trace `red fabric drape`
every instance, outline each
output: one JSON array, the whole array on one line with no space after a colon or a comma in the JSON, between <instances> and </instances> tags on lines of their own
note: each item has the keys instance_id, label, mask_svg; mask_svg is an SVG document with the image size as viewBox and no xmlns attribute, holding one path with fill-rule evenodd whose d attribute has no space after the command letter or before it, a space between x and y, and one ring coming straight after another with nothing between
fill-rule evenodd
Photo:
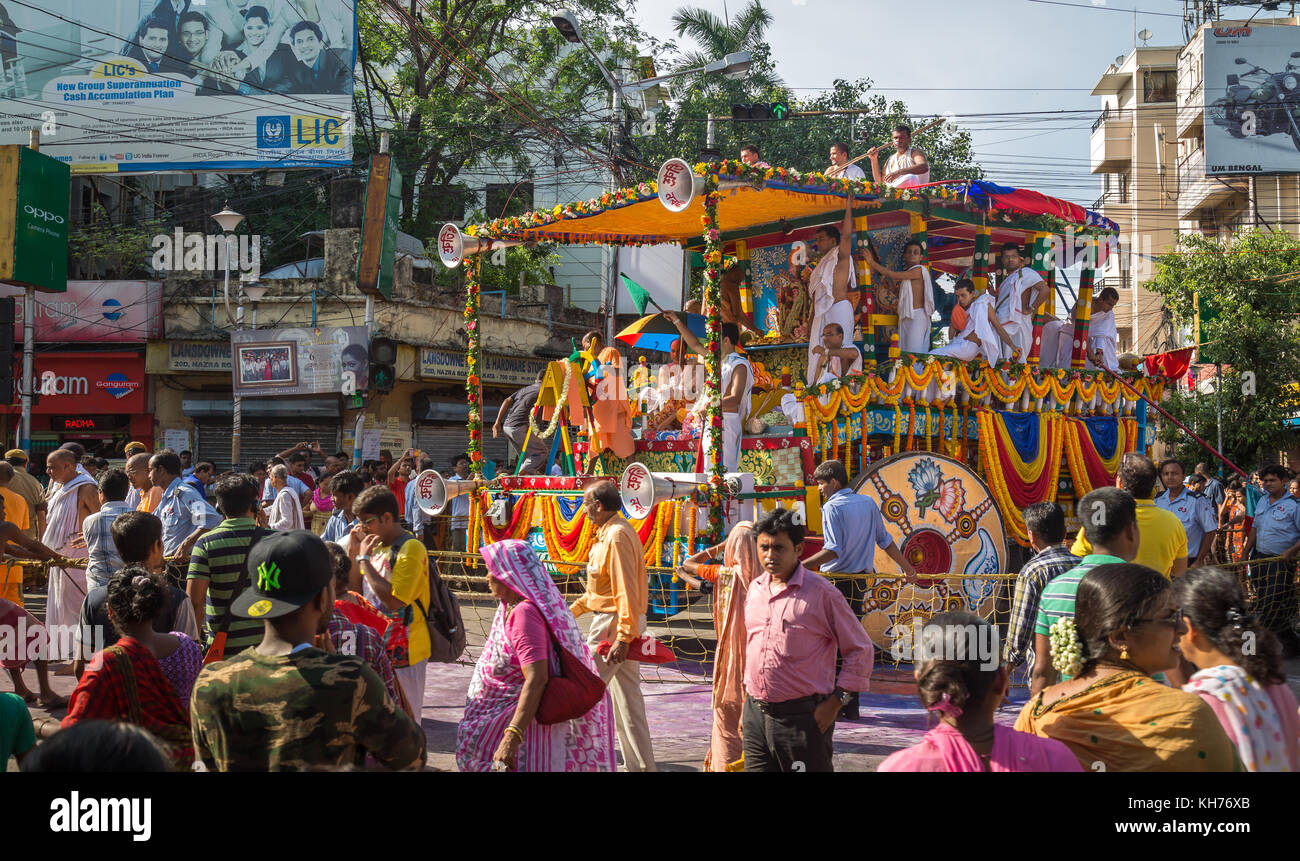
<instances>
[{"instance_id":1,"label":"red fabric drape","mask_svg":"<svg viewBox=\"0 0 1300 861\"><path fill-rule=\"evenodd\" d=\"M1181 378L1188 373L1195 347L1189 347L1175 351L1149 355L1144 358L1145 369L1149 375L1159 375L1175 380Z\"/></svg>"}]
</instances>

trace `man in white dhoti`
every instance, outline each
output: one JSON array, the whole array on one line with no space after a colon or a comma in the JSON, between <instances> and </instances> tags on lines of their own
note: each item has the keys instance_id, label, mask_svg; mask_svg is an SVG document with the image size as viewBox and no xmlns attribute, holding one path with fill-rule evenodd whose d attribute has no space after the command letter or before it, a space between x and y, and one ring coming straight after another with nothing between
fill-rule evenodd
<instances>
[{"instance_id":1,"label":"man in white dhoti","mask_svg":"<svg viewBox=\"0 0 1300 861\"><path fill-rule=\"evenodd\" d=\"M808 369L812 369L816 363L815 347L822 344L822 333L828 323L837 323L850 339L854 330L853 309L847 297L848 292L857 288L851 250L853 197L851 193L846 196L845 216L841 227L825 226L818 228L815 239L818 252L822 255L811 274L808 289L813 308L813 316L809 328Z\"/></svg>"},{"instance_id":2,"label":"man in white dhoti","mask_svg":"<svg viewBox=\"0 0 1300 861\"><path fill-rule=\"evenodd\" d=\"M815 386L853 374L861 374L863 370L862 353L853 342L845 344L844 330L836 323L828 323L823 330L823 343L815 348L818 357L816 366L811 369L808 378L808 386Z\"/></svg>"},{"instance_id":3,"label":"man in white dhoti","mask_svg":"<svg viewBox=\"0 0 1300 861\"><path fill-rule=\"evenodd\" d=\"M1107 287L1103 289L1095 302L1089 325L1085 367L1089 369L1104 368L1114 373L1118 373L1117 347L1118 337L1113 309L1119 298L1116 289Z\"/></svg>"},{"instance_id":4,"label":"man in white dhoti","mask_svg":"<svg viewBox=\"0 0 1300 861\"><path fill-rule=\"evenodd\" d=\"M1000 348L1012 343L1010 335L996 315L991 294L984 294L977 297L973 283L969 278L963 278L958 281L955 287L957 301L967 312L967 322L961 333L950 343L933 351L932 355L939 357L949 357L967 362L982 356L991 366L1000 359Z\"/></svg>"},{"instance_id":5,"label":"man in white dhoti","mask_svg":"<svg viewBox=\"0 0 1300 861\"><path fill-rule=\"evenodd\" d=\"M62 556L84 555L84 550L77 552L73 546L73 539L80 536L85 517L99 510L100 506L96 484L86 472L79 472L76 456L71 450L59 449L47 455L46 466L52 484L59 485L49 500L47 523L41 542ZM85 569L50 568L45 625L53 631L57 630L54 626L78 624L81 607L87 592ZM62 654L65 645L70 645L69 637L51 636L51 659L66 660L76 657L73 653Z\"/></svg>"},{"instance_id":6,"label":"man in white dhoti","mask_svg":"<svg viewBox=\"0 0 1300 861\"><path fill-rule=\"evenodd\" d=\"M997 286L996 314L1003 327L1010 336L1014 346L1003 346L1002 358L1011 359L1013 351L1019 354L1019 360L1023 362L1027 359L1032 339L1034 309L1044 302L1047 295L1047 285L1038 273L1026 267L1026 260L1021 256L1019 246L1013 242L1007 242L1002 247L1002 261L1005 274Z\"/></svg>"},{"instance_id":7,"label":"man in white dhoti","mask_svg":"<svg viewBox=\"0 0 1300 861\"><path fill-rule=\"evenodd\" d=\"M891 136L894 149L886 161L883 171L879 163L879 153L885 149L884 145L873 147L867 151L872 169L873 179L878 184L884 184L898 188L913 187L930 183L930 170L927 158L923 151L911 146L911 127L900 124L894 128Z\"/></svg>"},{"instance_id":8,"label":"man in white dhoti","mask_svg":"<svg viewBox=\"0 0 1300 861\"><path fill-rule=\"evenodd\" d=\"M722 451L721 458L726 472L738 472L744 423L749 417L754 376L753 369L748 360L736 350L740 337L738 327L733 323L723 323L720 330L721 370ZM700 426L706 471L711 450L709 428L705 411L708 404L708 395L704 392L693 409L701 414ZM674 312L669 311L664 315L676 325L688 347L701 355L708 356L705 348Z\"/></svg>"},{"instance_id":9,"label":"man in white dhoti","mask_svg":"<svg viewBox=\"0 0 1300 861\"><path fill-rule=\"evenodd\" d=\"M931 322L935 309L933 286L929 270L922 262L923 248L920 241L913 239L904 244L904 271L892 271L877 262L871 254L866 255L868 264L875 273L893 280L899 287L898 314L899 348L902 353L929 353L931 346Z\"/></svg>"},{"instance_id":10,"label":"man in white dhoti","mask_svg":"<svg viewBox=\"0 0 1300 861\"><path fill-rule=\"evenodd\" d=\"M1120 297L1114 288L1107 287L1102 289L1093 300L1091 309L1087 343L1085 350L1085 367L1091 369L1096 367L1095 355L1100 347L1104 365L1111 370L1118 370L1117 357L1117 332L1114 321L1113 310ZM1070 368L1074 346L1074 321L1076 311L1072 309L1069 321L1060 326L1054 367ZM1047 341L1044 337L1042 356L1047 356Z\"/></svg>"}]
</instances>

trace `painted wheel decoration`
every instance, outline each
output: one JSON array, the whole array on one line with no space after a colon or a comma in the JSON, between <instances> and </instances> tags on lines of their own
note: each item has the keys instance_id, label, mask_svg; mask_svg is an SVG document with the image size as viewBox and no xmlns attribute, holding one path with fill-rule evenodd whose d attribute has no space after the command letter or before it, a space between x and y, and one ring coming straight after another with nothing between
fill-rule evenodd
<instances>
[{"instance_id":1,"label":"painted wheel decoration","mask_svg":"<svg viewBox=\"0 0 1300 861\"><path fill-rule=\"evenodd\" d=\"M862 623L878 649L889 651L894 643L906 635L910 644L914 620L922 623L939 612L965 610L987 618L993 613L998 583L986 576L1004 571L1008 556L1005 527L986 484L963 463L930 452L907 452L879 462L854 479L853 489L877 502L888 534L920 574L961 574L962 580L921 579L915 587L895 578L868 584ZM875 562L878 573L898 572L898 565L877 548Z\"/></svg>"}]
</instances>

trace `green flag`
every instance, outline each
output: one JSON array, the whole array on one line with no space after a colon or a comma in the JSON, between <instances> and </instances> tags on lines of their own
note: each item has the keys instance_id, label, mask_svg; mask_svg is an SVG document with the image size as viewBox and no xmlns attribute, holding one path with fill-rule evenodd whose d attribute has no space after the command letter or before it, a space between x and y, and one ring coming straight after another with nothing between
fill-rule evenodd
<instances>
[{"instance_id":1,"label":"green flag","mask_svg":"<svg viewBox=\"0 0 1300 861\"><path fill-rule=\"evenodd\" d=\"M638 315L644 316L647 303L654 304L656 308L660 307L651 298L648 292L636 282L625 274L619 273L637 310Z\"/></svg>"}]
</instances>

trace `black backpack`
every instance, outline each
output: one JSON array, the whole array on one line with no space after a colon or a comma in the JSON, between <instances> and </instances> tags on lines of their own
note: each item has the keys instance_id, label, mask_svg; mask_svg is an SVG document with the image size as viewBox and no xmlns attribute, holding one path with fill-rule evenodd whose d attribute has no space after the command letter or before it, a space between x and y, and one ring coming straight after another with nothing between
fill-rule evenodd
<instances>
[{"instance_id":1,"label":"black backpack","mask_svg":"<svg viewBox=\"0 0 1300 861\"><path fill-rule=\"evenodd\" d=\"M435 567L431 564L428 569L430 590L430 606L426 609L418 599L414 603L423 616L429 636L431 650L429 660L433 662L450 663L456 662L465 651L467 639L459 602L443 582ZM414 540L414 536L405 532L390 546L389 571L393 571L401 548L408 540Z\"/></svg>"}]
</instances>

